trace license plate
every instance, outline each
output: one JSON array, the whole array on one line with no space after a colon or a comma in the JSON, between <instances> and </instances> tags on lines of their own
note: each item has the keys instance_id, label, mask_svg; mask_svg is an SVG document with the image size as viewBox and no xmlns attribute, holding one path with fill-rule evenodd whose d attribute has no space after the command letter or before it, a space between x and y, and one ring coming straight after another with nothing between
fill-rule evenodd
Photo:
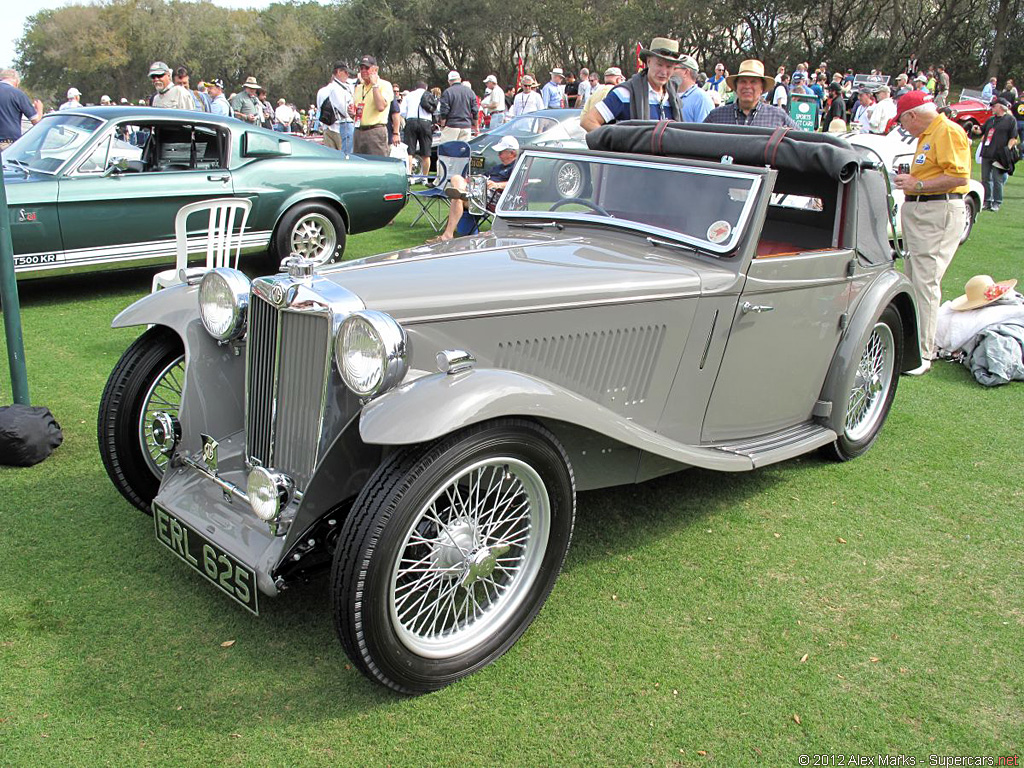
<instances>
[{"instance_id":1,"label":"license plate","mask_svg":"<svg viewBox=\"0 0 1024 768\"><path fill-rule=\"evenodd\" d=\"M471 167L475 170L479 169L483 169L484 165L484 158L481 156L473 156L471 159Z\"/></svg>"},{"instance_id":2,"label":"license plate","mask_svg":"<svg viewBox=\"0 0 1024 768\"><path fill-rule=\"evenodd\" d=\"M230 597L255 615L259 615L255 572L221 549L192 528L156 504L152 504L156 538L201 575Z\"/></svg>"}]
</instances>

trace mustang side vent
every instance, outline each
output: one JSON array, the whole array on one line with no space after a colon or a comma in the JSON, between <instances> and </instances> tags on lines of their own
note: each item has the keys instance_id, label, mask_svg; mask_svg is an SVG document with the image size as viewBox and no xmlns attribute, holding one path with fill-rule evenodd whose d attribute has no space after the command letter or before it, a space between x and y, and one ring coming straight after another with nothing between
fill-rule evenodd
<instances>
[{"instance_id":1,"label":"mustang side vent","mask_svg":"<svg viewBox=\"0 0 1024 768\"><path fill-rule=\"evenodd\" d=\"M499 342L496 357L498 367L538 376L590 397L611 407L642 404L648 393L653 373L665 335L666 326L658 325L608 330L592 331L575 334Z\"/></svg>"}]
</instances>

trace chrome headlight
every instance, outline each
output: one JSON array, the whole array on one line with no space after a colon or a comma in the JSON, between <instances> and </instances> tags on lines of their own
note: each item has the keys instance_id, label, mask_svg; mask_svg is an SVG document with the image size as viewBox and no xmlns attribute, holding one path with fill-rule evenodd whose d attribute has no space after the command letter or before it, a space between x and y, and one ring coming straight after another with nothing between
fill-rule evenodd
<instances>
[{"instance_id":1,"label":"chrome headlight","mask_svg":"<svg viewBox=\"0 0 1024 768\"><path fill-rule=\"evenodd\" d=\"M207 272L201 280L198 293L200 314L204 327L215 338L221 341L233 340L242 336L245 332L250 288L250 281L241 271L228 268L219 268Z\"/></svg>"},{"instance_id":2,"label":"chrome headlight","mask_svg":"<svg viewBox=\"0 0 1024 768\"><path fill-rule=\"evenodd\" d=\"M952 118L956 118L958 114L957 110L951 108L949 117Z\"/></svg>"},{"instance_id":3,"label":"chrome headlight","mask_svg":"<svg viewBox=\"0 0 1024 768\"><path fill-rule=\"evenodd\" d=\"M343 321L336 336L334 348L335 363L346 385L359 397L369 397L380 393L398 384L407 372L406 351L406 335L401 326L390 316L382 312L371 310L362 310L352 314Z\"/></svg>"}]
</instances>

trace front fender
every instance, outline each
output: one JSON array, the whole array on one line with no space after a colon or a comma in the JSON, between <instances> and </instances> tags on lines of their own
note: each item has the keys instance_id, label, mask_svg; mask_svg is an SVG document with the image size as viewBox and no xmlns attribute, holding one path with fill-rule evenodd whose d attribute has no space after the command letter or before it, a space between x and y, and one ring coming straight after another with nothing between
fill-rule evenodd
<instances>
[{"instance_id":1,"label":"front fender","mask_svg":"<svg viewBox=\"0 0 1024 768\"><path fill-rule=\"evenodd\" d=\"M474 369L457 375L433 374L422 377L380 397L364 407L359 426L363 441L370 444L399 445L427 442L473 424L505 416L521 416L576 425L645 451L685 464L723 471L746 471L754 468L750 458L713 449L677 443L569 390L526 374L500 369Z\"/></svg>"},{"instance_id":2,"label":"front fender","mask_svg":"<svg viewBox=\"0 0 1024 768\"><path fill-rule=\"evenodd\" d=\"M147 295L139 299L116 315L112 322L112 328L119 328L144 325L163 325L175 330L184 340L188 324L198 317L198 285L176 285Z\"/></svg>"}]
</instances>

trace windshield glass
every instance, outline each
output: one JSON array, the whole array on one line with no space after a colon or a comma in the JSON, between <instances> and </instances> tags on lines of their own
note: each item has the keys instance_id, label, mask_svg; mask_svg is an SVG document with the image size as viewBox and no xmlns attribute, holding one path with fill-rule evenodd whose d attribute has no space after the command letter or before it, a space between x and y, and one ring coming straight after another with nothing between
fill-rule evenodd
<instances>
[{"instance_id":1,"label":"windshield glass","mask_svg":"<svg viewBox=\"0 0 1024 768\"><path fill-rule=\"evenodd\" d=\"M548 117L540 117L528 115L516 117L487 133L491 136L503 136L507 135L519 137L536 135L552 129L558 124L558 120Z\"/></svg>"},{"instance_id":2,"label":"windshield glass","mask_svg":"<svg viewBox=\"0 0 1024 768\"><path fill-rule=\"evenodd\" d=\"M546 221L583 221L636 230L644 234L684 241L707 251L724 254L735 248L751 215L760 183L759 176L742 172L699 168L685 165L562 154L528 154L523 156L497 207L498 215L507 219L542 217ZM567 198L559 193L559 180L570 173L579 180L577 196Z\"/></svg>"},{"instance_id":3,"label":"windshield glass","mask_svg":"<svg viewBox=\"0 0 1024 768\"><path fill-rule=\"evenodd\" d=\"M34 127L3 152L3 159L5 163L9 161L33 171L51 174L56 173L64 163L73 157L92 137L104 122L99 119L83 115L58 115L46 116Z\"/></svg>"}]
</instances>

